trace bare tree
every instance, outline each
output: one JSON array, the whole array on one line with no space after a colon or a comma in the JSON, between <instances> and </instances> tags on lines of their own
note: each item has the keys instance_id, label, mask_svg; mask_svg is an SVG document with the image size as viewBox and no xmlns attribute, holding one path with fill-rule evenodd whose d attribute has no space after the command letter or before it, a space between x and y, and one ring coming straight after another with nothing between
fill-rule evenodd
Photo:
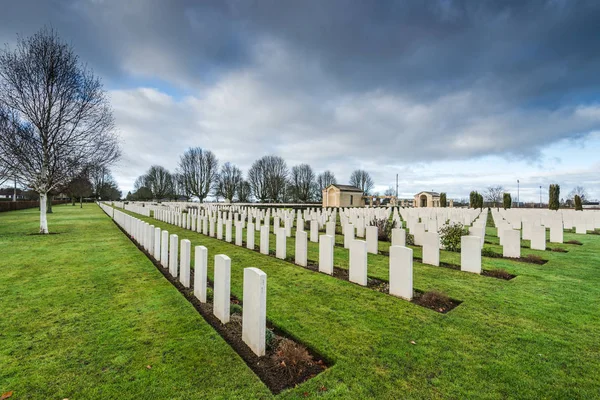
<instances>
[{"instance_id":1,"label":"bare tree","mask_svg":"<svg viewBox=\"0 0 600 400\"><path fill-rule=\"evenodd\" d=\"M314 196L313 195L315 191L315 175L309 164L301 164L292 168L290 181L292 192L292 196L295 201L308 202L312 200Z\"/></svg>"},{"instance_id":2,"label":"bare tree","mask_svg":"<svg viewBox=\"0 0 600 400\"><path fill-rule=\"evenodd\" d=\"M186 196L197 197L201 203L208 195L218 176L218 161L216 157L211 151L205 150L199 147L194 148L190 148L181 156L179 164L179 172L181 176L182 187Z\"/></svg>"},{"instance_id":3,"label":"bare tree","mask_svg":"<svg viewBox=\"0 0 600 400\"><path fill-rule=\"evenodd\" d=\"M373 188L374 187L374 183L369 173L363 170L356 170L351 174L350 181L350 185L354 186L362 190L364 195L368 195Z\"/></svg>"},{"instance_id":4,"label":"bare tree","mask_svg":"<svg viewBox=\"0 0 600 400\"><path fill-rule=\"evenodd\" d=\"M265 156L254 162L248 173L248 178L254 195L260 202L280 202L285 196L285 192L286 188L288 171L286 163L281 157L275 156Z\"/></svg>"},{"instance_id":5,"label":"bare tree","mask_svg":"<svg viewBox=\"0 0 600 400\"><path fill-rule=\"evenodd\" d=\"M389 187L385 190L384 195L387 196L395 196L396 192L394 188L390 187Z\"/></svg>"},{"instance_id":6,"label":"bare tree","mask_svg":"<svg viewBox=\"0 0 600 400\"><path fill-rule=\"evenodd\" d=\"M489 204L493 204L493 207L497 207L499 203L502 203L505 190L503 186L498 185L496 186L491 186L486 189L485 196L486 202L487 200Z\"/></svg>"},{"instance_id":7,"label":"bare tree","mask_svg":"<svg viewBox=\"0 0 600 400\"><path fill-rule=\"evenodd\" d=\"M585 188L581 186L577 186L573 188L573 189L568 195L568 199L574 200L575 195L579 196L582 202L585 202L588 196L587 192Z\"/></svg>"},{"instance_id":8,"label":"bare tree","mask_svg":"<svg viewBox=\"0 0 600 400\"><path fill-rule=\"evenodd\" d=\"M237 194L237 198L239 202L246 203L250 202L251 190L251 186L249 182L245 180L241 180L238 186Z\"/></svg>"},{"instance_id":9,"label":"bare tree","mask_svg":"<svg viewBox=\"0 0 600 400\"><path fill-rule=\"evenodd\" d=\"M326 188L332 184L336 184L337 182L334 174L331 171L327 170L322 173L318 175L316 182L317 198L322 201L322 191Z\"/></svg>"},{"instance_id":10,"label":"bare tree","mask_svg":"<svg viewBox=\"0 0 600 400\"><path fill-rule=\"evenodd\" d=\"M242 173L240 169L236 166L230 163L231 162L226 162L222 167L217 180L216 193L219 196L223 196L227 200L231 202L235 195L242 180Z\"/></svg>"},{"instance_id":11,"label":"bare tree","mask_svg":"<svg viewBox=\"0 0 600 400\"><path fill-rule=\"evenodd\" d=\"M84 65L80 62L72 47L61 41L55 31L45 28L28 38L19 37L14 52L7 47L0 53L0 160L10 168L20 181L40 193L40 233L48 234L47 213L47 194L64 185L82 170L90 165L108 165L117 160L120 155L117 138L114 133L114 123L112 113L101 81Z\"/></svg>"},{"instance_id":12,"label":"bare tree","mask_svg":"<svg viewBox=\"0 0 600 400\"><path fill-rule=\"evenodd\" d=\"M144 186L148 187L152 192L154 199L159 200L170 196L173 191L173 179L171 173L164 167L157 165L152 165L145 175Z\"/></svg>"}]
</instances>

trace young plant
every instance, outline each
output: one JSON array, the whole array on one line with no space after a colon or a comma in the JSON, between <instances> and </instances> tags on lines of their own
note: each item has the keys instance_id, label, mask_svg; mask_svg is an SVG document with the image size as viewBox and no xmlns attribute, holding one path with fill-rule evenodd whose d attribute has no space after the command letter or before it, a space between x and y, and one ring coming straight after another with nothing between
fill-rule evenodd
<instances>
[{"instance_id":1,"label":"young plant","mask_svg":"<svg viewBox=\"0 0 600 400\"><path fill-rule=\"evenodd\" d=\"M438 232L440 235L440 239L442 244L446 250L455 252L459 252L461 247L461 237L467 234L467 233L463 225L459 223L453 223L455 224L446 225L440 228Z\"/></svg>"}]
</instances>

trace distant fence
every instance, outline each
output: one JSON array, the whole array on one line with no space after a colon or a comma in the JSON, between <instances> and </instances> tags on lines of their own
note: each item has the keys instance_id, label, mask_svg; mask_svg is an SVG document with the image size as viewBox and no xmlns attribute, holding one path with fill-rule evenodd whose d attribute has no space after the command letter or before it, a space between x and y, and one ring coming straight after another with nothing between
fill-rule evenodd
<instances>
[{"instance_id":1,"label":"distant fence","mask_svg":"<svg viewBox=\"0 0 600 400\"><path fill-rule=\"evenodd\" d=\"M0 204L0 212L21 210L22 209L35 208L39 208L39 201L15 201L17 202L9 201L2 201ZM53 200L52 203L54 205L69 203L69 200Z\"/></svg>"}]
</instances>

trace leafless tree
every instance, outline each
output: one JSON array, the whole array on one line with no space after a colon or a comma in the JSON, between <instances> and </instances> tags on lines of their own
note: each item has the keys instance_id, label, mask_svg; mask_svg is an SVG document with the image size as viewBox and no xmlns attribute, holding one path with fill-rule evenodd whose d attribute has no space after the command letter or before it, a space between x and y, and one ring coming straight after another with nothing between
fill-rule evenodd
<instances>
[{"instance_id":1,"label":"leafless tree","mask_svg":"<svg viewBox=\"0 0 600 400\"><path fill-rule=\"evenodd\" d=\"M183 188L186 196L197 197L201 203L208 195L218 176L218 161L215 155L210 151L204 150L199 147L194 148L190 148L181 156L179 164L179 172L181 176Z\"/></svg>"},{"instance_id":2,"label":"leafless tree","mask_svg":"<svg viewBox=\"0 0 600 400\"><path fill-rule=\"evenodd\" d=\"M281 157L275 156L265 156L254 162L248 173L248 178L254 195L260 202L280 202L285 196L285 192L286 188L288 171L286 163Z\"/></svg>"},{"instance_id":3,"label":"leafless tree","mask_svg":"<svg viewBox=\"0 0 600 400\"><path fill-rule=\"evenodd\" d=\"M486 201L490 204L493 204L493 208L498 206L498 204L502 203L503 197L503 196L506 191L503 186L498 185L496 186L491 186L486 189L485 196Z\"/></svg>"},{"instance_id":4,"label":"leafless tree","mask_svg":"<svg viewBox=\"0 0 600 400\"><path fill-rule=\"evenodd\" d=\"M394 188L390 187L389 187L385 190L384 195L387 196L395 196L396 192Z\"/></svg>"},{"instance_id":5,"label":"leafless tree","mask_svg":"<svg viewBox=\"0 0 600 400\"><path fill-rule=\"evenodd\" d=\"M239 202L244 203L248 203L250 200L252 190L249 182L245 180L241 180L239 186L238 184L237 198Z\"/></svg>"},{"instance_id":6,"label":"leafless tree","mask_svg":"<svg viewBox=\"0 0 600 400\"><path fill-rule=\"evenodd\" d=\"M40 233L48 233L46 200L49 193L65 184L89 165L109 165L118 159L120 155L118 139L114 133L114 123L111 109L101 81L80 61L70 45L62 42L54 30L44 28L29 38L19 37L14 51L7 47L0 52L0 160L10 168L20 181L40 193Z\"/></svg>"},{"instance_id":7,"label":"leafless tree","mask_svg":"<svg viewBox=\"0 0 600 400\"><path fill-rule=\"evenodd\" d=\"M317 189L317 198L322 201L322 191L330 185L337 183L335 176L331 171L327 170L322 173L318 175L316 183Z\"/></svg>"},{"instance_id":8,"label":"leafless tree","mask_svg":"<svg viewBox=\"0 0 600 400\"><path fill-rule=\"evenodd\" d=\"M144 186L148 187L152 192L154 198L158 200L168 197L173 193L173 178L170 172L164 167L157 165L152 165L145 175Z\"/></svg>"},{"instance_id":9,"label":"leafless tree","mask_svg":"<svg viewBox=\"0 0 600 400\"><path fill-rule=\"evenodd\" d=\"M374 183L369 173L363 170L355 170L351 175L349 184L362 190L364 195L368 195L373 188L374 187Z\"/></svg>"},{"instance_id":10,"label":"leafless tree","mask_svg":"<svg viewBox=\"0 0 600 400\"><path fill-rule=\"evenodd\" d=\"M222 196L227 200L231 202L235 195L242 180L242 171L238 167L234 165L227 161L222 167L217 180L216 191L217 196Z\"/></svg>"},{"instance_id":11,"label":"leafless tree","mask_svg":"<svg viewBox=\"0 0 600 400\"><path fill-rule=\"evenodd\" d=\"M294 201L305 202L309 202L314 198L315 186L315 175L309 164L301 164L292 168L290 182Z\"/></svg>"},{"instance_id":12,"label":"leafless tree","mask_svg":"<svg viewBox=\"0 0 600 400\"><path fill-rule=\"evenodd\" d=\"M582 203L583 201L584 203L588 196L587 192L585 188L581 186L577 186L573 188L573 189L568 195L568 199L569 199L573 200L576 195L580 196Z\"/></svg>"}]
</instances>

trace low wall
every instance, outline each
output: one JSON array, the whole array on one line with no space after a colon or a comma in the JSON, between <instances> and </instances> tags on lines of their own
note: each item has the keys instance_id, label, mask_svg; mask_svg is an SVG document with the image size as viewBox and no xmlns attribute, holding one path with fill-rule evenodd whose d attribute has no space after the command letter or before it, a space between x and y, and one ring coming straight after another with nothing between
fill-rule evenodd
<instances>
[{"instance_id":1,"label":"low wall","mask_svg":"<svg viewBox=\"0 0 600 400\"><path fill-rule=\"evenodd\" d=\"M34 208L39 208L39 201L15 201L17 202L9 201L2 201L0 204L0 212L9 211L14 211L23 209ZM54 205L69 203L69 200L53 200L52 203Z\"/></svg>"}]
</instances>

